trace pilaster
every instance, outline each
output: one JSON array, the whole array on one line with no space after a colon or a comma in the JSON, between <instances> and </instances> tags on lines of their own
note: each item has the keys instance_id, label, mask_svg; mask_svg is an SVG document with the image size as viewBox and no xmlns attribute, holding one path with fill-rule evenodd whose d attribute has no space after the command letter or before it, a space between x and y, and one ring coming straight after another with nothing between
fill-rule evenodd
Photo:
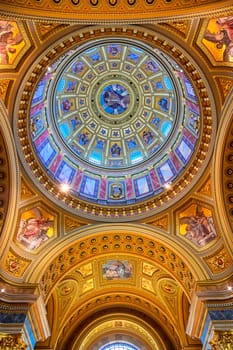
<instances>
[{"instance_id":1,"label":"pilaster","mask_svg":"<svg viewBox=\"0 0 233 350\"><path fill-rule=\"evenodd\" d=\"M8 284L4 281L0 281L0 350L23 350L25 349L30 350L34 349L36 342L43 341L49 337L50 331L47 320L46 309L38 288L36 285L30 285L22 284L19 286L15 286ZM7 344L15 344L11 347Z\"/></svg>"},{"instance_id":2,"label":"pilaster","mask_svg":"<svg viewBox=\"0 0 233 350\"><path fill-rule=\"evenodd\" d=\"M190 314L186 331L191 337L199 338L202 342L203 350L222 350L233 349L232 343L233 339L233 281L228 279L228 280L218 283L213 281L201 282L197 283L195 292L193 296L190 310ZM222 347L223 340L225 341L226 347Z\"/></svg>"}]
</instances>

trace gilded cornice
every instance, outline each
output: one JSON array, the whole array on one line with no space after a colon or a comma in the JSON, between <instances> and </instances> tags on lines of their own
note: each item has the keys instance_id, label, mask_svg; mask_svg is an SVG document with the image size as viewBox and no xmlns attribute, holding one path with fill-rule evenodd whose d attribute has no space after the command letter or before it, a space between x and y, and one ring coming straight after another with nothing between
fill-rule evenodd
<instances>
[{"instance_id":1,"label":"gilded cornice","mask_svg":"<svg viewBox=\"0 0 233 350\"><path fill-rule=\"evenodd\" d=\"M2 17L11 17L22 19L30 19L48 21L59 21L65 23L81 23L85 24L116 23L152 23L156 20L162 21L169 20L176 18L191 19L194 13L199 17L209 17L210 13L214 14L217 16L221 14L225 16L232 13L232 2L229 0L220 1L210 0L175 0L171 1L161 0L92 0L88 1L76 0L41 0L32 2L27 0L16 1L12 0L0 0Z\"/></svg>"}]
</instances>

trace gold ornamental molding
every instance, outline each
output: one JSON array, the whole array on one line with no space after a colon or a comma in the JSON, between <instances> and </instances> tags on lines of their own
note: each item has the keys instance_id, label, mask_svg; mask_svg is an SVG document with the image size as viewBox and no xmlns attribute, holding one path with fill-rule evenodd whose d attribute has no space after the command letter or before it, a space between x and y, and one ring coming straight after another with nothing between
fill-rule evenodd
<instances>
[{"instance_id":1,"label":"gold ornamental molding","mask_svg":"<svg viewBox=\"0 0 233 350\"><path fill-rule=\"evenodd\" d=\"M151 23L157 20L161 21L168 20L172 20L182 18L184 19L193 18L194 12L198 18L203 17L209 17L210 15L222 15L226 16L232 13L232 0L221 1L211 0L119 0L39 0L35 1L25 0L0 0L1 17L12 17L22 19L28 19L48 21L59 21L65 23L81 23L85 24L116 23Z\"/></svg>"},{"instance_id":2,"label":"gold ornamental molding","mask_svg":"<svg viewBox=\"0 0 233 350\"><path fill-rule=\"evenodd\" d=\"M212 340L210 341L211 349L214 350L229 350L233 348L233 331L219 331L215 330L214 333Z\"/></svg>"},{"instance_id":3,"label":"gold ornamental molding","mask_svg":"<svg viewBox=\"0 0 233 350\"><path fill-rule=\"evenodd\" d=\"M26 350L27 346L23 339L21 334L9 334L1 335L0 333L0 350L10 350L8 349L17 350Z\"/></svg>"}]
</instances>

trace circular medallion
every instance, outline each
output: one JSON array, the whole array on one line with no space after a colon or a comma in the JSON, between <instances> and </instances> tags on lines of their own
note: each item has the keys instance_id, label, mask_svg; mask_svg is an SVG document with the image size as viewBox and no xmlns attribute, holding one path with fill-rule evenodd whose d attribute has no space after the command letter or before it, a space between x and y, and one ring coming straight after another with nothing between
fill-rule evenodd
<instances>
[{"instance_id":1,"label":"circular medallion","mask_svg":"<svg viewBox=\"0 0 233 350\"><path fill-rule=\"evenodd\" d=\"M116 117L115 120L123 113L127 111L130 103L130 97L128 89L123 85L119 83L108 83L103 89L103 90L100 95L100 99L99 103L105 113L113 117Z\"/></svg>"}]
</instances>

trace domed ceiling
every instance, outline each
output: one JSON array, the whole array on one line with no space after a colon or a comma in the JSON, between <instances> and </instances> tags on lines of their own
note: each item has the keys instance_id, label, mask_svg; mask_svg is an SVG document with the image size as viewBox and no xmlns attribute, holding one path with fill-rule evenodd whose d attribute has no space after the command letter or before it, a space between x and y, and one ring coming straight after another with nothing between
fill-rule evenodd
<instances>
[{"instance_id":1,"label":"domed ceiling","mask_svg":"<svg viewBox=\"0 0 233 350\"><path fill-rule=\"evenodd\" d=\"M35 347L40 350L45 348L90 350L105 349L119 342L144 350L193 348L201 348L201 336L195 332L199 328L205 330L205 319L200 316L199 299L206 317L204 295L222 297L231 283L232 268L231 245L232 239L220 193L224 191L224 195L231 204L232 174L232 122L232 103L225 104L224 100L230 100L232 63L227 61L226 46L221 47L222 60L215 59L203 38L205 32L209 34L209 19L202 20L197 15L190 21L153 24L142 27L135 25L102 25L85 27L55 23L25 21L13 26L30 39L30 48L24 40L26 55L19 49L18 57L11 48L9 56L17 68L4 67L2 80L6 77L4 115L12 124L15 139L11 141L4 122L1 129L4 133L5 150L9 149L9 160L7 164L9 170L3 184L11 201L2 201L7 213L3 235L3 277L10 280L9 286L3 294L11 309L13 297L16 309L25 299L21 293L33 288L33 301L38 290L39 301L46 309L32 305L33 314L27 320L35 320L31 328L44 331ZM30 7L54 4L62 10L65 0L59 2L40 0ZM229 289L218 314L231 298ZM220 55L214 41L214 53ZM222 132L216 137L217 125ZM215 142L217 151L212 155ZM168 5L174 7L178 0ZM227 209L232 217L230 204ZM37 328L40 315L42 320ZM14 285L15 295L11 294Z\"/></svg>"},{"instance_id":2,"label":"domed ceiling","mask_svg":"<svg viewBox=\"0 0 233 350\"><path fill-rule=\"evenodd\" d=\"M191 180L206 156L210 144L209 131L205 135L205 140L201 140L203 127L207 130L212 122L210 116L205 121L200 113L209 115L209 99L204 85L195 68L191 66L195 73L195 80L190 78L179 62L158 47L136 38L123 39L120 35L110 39L106 37L76 45L51 62L38 75L38 64L31 76L34 82L32 98L27 111L30 115L27 136L28 148L23 140L23 153L29 166L28 171L36 173L40 168L38 184L47 195L61 199L63 205L72 210L77 209L81 215L90 215L98 219L109 217L117 217L123 219L142 214L134 207L144 204L146 214L152 210L159 210L170 201L178 198L177 194L185 188L194 185ZM27 85L21 99L21 107L27 93ZM205 99L200 100L199 86L204 93ZM21 128L19 128L20 140L22 146ZM35 84L35 74L38 78ZM186 176L190 181L184 181Z\"/></svg>"}]
</instances>

